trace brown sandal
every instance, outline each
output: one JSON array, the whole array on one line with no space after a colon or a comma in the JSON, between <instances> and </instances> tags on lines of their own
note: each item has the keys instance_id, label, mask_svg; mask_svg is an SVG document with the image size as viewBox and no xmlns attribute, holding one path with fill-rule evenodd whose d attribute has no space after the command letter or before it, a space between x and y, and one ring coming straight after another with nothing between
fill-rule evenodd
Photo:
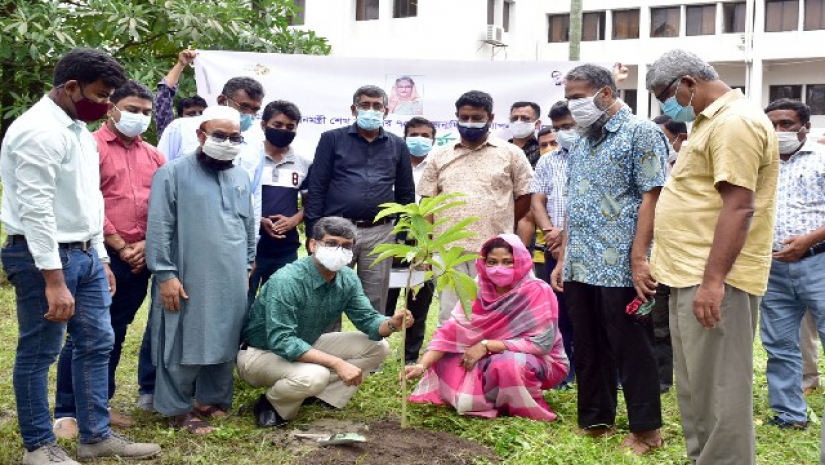
<instances>
[{"instance_id":1,"label":"brown sandal","mask_svg":"<svg viewBox=\"0 0 825 465\"><path fill-rule=\"evenodd\" d=\"M646 455L659 448L664 447L664 441L662 437L658 437L656 441L651 441L640 438L631 432L623 441L622 446L629 448L634 454L639 456Z\"/></svg>"},{"instance_id":2,"label":"brown sandal","mask_svg":"<svg viewBox=\"0 0 825 465\"><path fill-rule=\"evenodd\" d=\"M195 435L205 435L213 432L214 428L208 423L194 415L191 412L186 414L175 416L172 421L170 421L169 425L175 428L183 430Z\"/></svg>"},{"instance_id":3,"label":"brown sandal","mask_svg":"<svg viewBox=\"0 0 825 465\"><path fill-rule=\"evenodd\" d=\"M222 418L227 416L227 412L219 407L215 405L206 405L202 404L200 405L196 405L193 411L193 413L202 419L215 418Z\"/></svg>"}]
</instances>

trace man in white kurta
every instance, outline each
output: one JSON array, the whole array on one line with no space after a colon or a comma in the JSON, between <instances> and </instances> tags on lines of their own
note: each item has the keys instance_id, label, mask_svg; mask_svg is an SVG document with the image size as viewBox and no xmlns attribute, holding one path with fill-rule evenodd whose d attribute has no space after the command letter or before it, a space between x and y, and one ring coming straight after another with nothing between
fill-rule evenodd
<instances>
[{"instance_id":1,"label":"man in white kurta","mask_svg":"<svg viewBox=\"0 0 825 465\"><path fill-rule=\"evenodd\" d=\"M212 429L194 416L206 417L226 411L232 403L233 363L239 344L239 337L245 314L248 273L254 260L256 231L250 192L250 180L245 171L232 165L242 143L238 112L228 107L209 107L204 113L204 121L199 130L201 146L196 154L172 161L159 170L153 179L149 208L146 254L147 265L154 275L152 290L152 332L153 360L157 368L155 409L165 415L175 417L175 425L194 433L207 433Z\"/></svg>"}]
</instances>

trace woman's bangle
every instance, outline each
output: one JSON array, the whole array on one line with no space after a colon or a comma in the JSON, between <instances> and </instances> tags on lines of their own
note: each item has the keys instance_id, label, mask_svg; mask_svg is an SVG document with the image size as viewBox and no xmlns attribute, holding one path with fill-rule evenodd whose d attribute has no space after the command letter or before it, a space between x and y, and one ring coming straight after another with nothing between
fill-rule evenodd
<instances>
[{"instance_id":1,"label":"woman's bangle","mask_svg":"<svg viewBox=\"0 0 825 465\"><path fill-rule=\"evenodd\" d=\"M421 369L422 373L426 371L428 369L421 363L417 363L413 366L418 367Z\"/></svg>"}]
</instances>

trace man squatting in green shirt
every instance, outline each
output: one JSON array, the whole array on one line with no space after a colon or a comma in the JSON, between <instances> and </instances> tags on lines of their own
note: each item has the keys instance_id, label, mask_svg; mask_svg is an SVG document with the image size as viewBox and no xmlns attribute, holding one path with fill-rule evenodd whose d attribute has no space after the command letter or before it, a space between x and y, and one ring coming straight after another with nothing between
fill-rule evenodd
<instances>
[{"instance_id":1,"label":"man squatting in green shirt","mask_svg":"<svg viewBox=\"0 0 825 465\"><path fill-rule=\"evenodd\" d=\"M280 426L296 416L301 405L306 401L318 401L336 408L343 408L354 395L367 373L379 366L389 352L389 345L382 339L401 329L404 313L398 312L392 317L383 316L374 310L363 290L357 274L347 266L352 260L352 251L356 238L356 229L350 221L340 217L326 217L315 223L309 245L312 256L297 260L278 271L262 288L250 311L249 317L241 335L242 345L237 357L237 367L240 376L252 386L269 388L258 400L253 408L258 426L264 427ZM359 331L323 333L331 324L340 319L344 312ZM407 310L407 328L414 322Z\"/></svg>"}]
</instances>

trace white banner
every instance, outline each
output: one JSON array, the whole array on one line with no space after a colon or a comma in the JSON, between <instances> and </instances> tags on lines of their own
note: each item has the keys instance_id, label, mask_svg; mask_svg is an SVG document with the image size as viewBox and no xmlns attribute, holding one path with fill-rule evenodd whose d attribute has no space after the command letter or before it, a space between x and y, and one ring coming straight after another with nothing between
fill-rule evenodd
<instances>
[{"instance_id":1,"label":"white banner","mask_svg":"<svg viewBox=\"0 0 825 465\"><path fill-rule=\"evenodd\" d=\"M210 104L214 104L224 85L231 77L244 76L256 78L265 88L264 106L274 100L287 100L296 104L303 115L294 146L308 158L312 157L321 132L355 122L350 109L353 94L360 86L370 84L382 87L390 97L392 112L386 117L384 129L403 136L404 123L418 113L436 124L438 146L457 140L455 102L467 90L480 90L493 95L495 117L492 129L504 138L510 138L507 129L510 105L518 101L532 101L541 105L543 125L550 125L547 115L552 104L564 98L563 76L580 62L528 62L415 60L272 54L199 50L195 68L198 93Z\"/></svg>"}]
</instances>

